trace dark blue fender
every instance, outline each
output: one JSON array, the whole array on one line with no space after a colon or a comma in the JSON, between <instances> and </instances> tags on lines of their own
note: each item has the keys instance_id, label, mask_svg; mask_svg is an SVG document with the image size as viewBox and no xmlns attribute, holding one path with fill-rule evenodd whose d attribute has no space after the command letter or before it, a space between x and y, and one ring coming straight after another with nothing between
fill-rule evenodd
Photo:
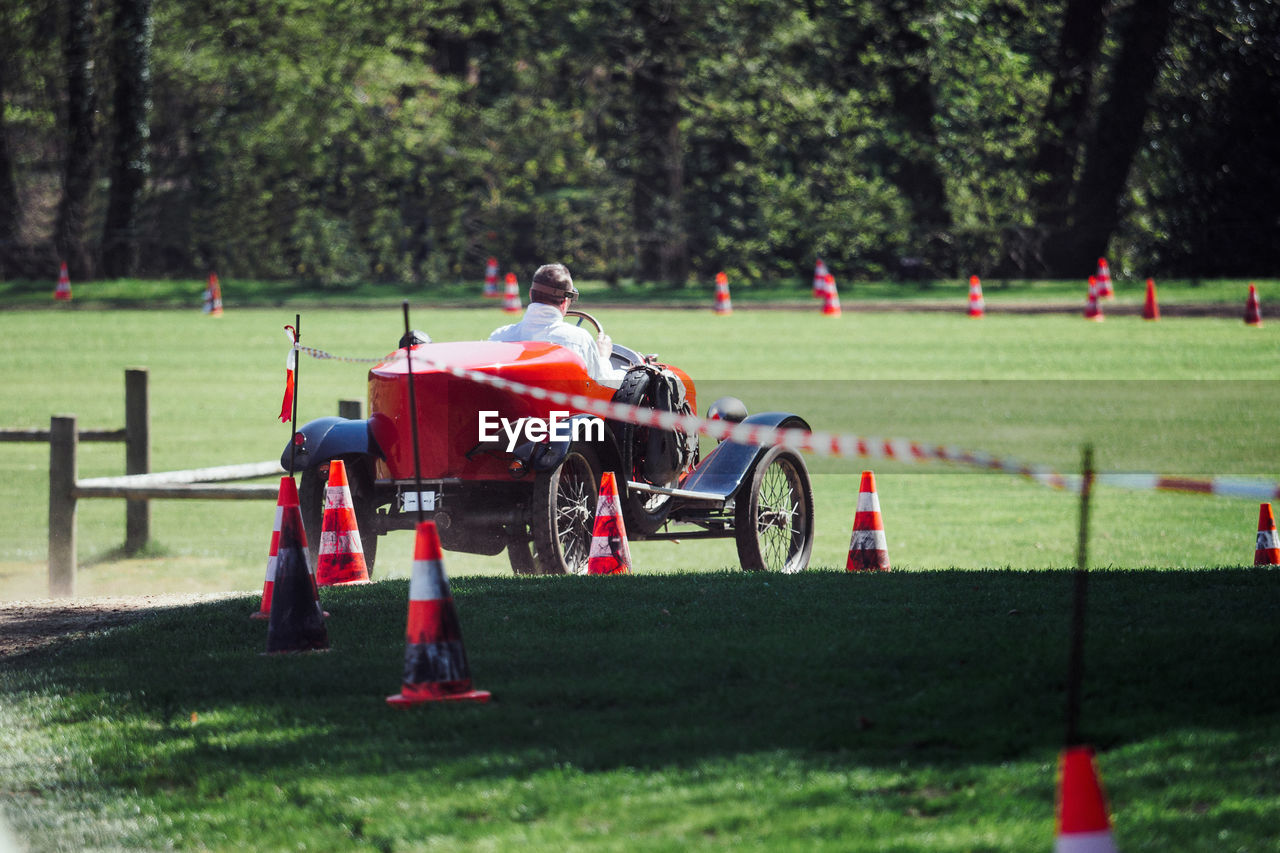
<instances>
[{"instance_id":1,"label":"dark blue fender","mask_svg":"<svg viewBox=\"0 0 1280 853\"><path fill-rule=\"evenodd\" d=\"M732 497L746 479L756 462L769 448L739 444L725 440L713 449L680 485L681 490L718 495L725 499ZM747 416L741 423L783 428L810 429L808 423L798 415L784 412L765 412Z\"/></svg>"},{"instance_id":2,"label":"dark blue fender","mask_svg":"<svg viewBox=\"0 0 1280 853\"><path fill-rule=\"evenodd\" d=\"M304 438L299 446L292 442L282 452L281 465L286 470L302 471L340 457L358 455L383 456L371 434L367 420L351 420L338 417L324 417L307 423L299 428L298 433Z\"/></svg>"}]
</instances>

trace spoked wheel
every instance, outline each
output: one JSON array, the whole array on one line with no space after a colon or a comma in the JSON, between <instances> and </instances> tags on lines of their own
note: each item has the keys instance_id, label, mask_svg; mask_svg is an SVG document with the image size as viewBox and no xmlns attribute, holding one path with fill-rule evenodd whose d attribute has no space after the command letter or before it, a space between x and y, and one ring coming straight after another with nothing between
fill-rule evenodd
<instances>
[{"instance_id":1,"label":"spoked wheel","mask_svg":"<svg viewBox=\"0 0 1280 853\"><path fill-rule=\"evenodd\" d=\"M378 538L374 530L375 503L373 475L369 465L361 458L344 459L356 520L366 567L372 577L376 555ZM329 476L329 463L302 471L299 487L299 503L308 546L308 553L313 571L317 564L322 529L326 490Z\"/></svg>"},{"instance_id":2,"label":"spoked wheel","mask_svg":"<svg viewBox=\"0 0 1280 853\"><path fill-rule=\"evenodd\" d=\"M768 451L757 463L752 473L749 494L738 499L735 516L735 536L740 561L744 570L795 573L807 569L813 544L814 532L813 496L807 469L802 458L792 450L776 447Z\"/></svg>"},{"instance_id":3,"label":"spoked wheel","mask_svg":"<svg viewBox=\"0 0 1280 853\"><path fill-rule=\"evenodd\" d=\"M539 574L586 574L599 490L600 466L595 454L589 447L572 448L560 467L551 471L539 473L535 482L530 526L533 544L533 559Z\"/></svg>"},{"instance_id":4,"label":"spoked wheel","mask_svg":"<svg viewBox=\"0 0 1280 853\"><path fill-rule=\"evenodd\" d=\"M505 531L507 546L507 555L514 574L519 575L531 575L537 573L537 567L532 548L532 542L528 529L525 525L507 525Z\"/></svg>"}]
</instances>

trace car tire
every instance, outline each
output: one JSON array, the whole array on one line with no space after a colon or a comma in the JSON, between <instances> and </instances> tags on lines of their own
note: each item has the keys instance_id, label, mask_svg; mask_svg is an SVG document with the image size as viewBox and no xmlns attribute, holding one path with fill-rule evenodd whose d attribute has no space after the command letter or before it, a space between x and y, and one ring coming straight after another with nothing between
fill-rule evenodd
<instances>
[{"instance_id":1,"label":"car tire","mask_svg":"<svg viewBox=\"0 0 1280 853\"><path fill-rule=\"evenodd\" d=\"M532 550L532 542L528 529L525 525L507 525L505 529L507 544L507 555L514 574L519 575L532 575L538 573L536 560Z\"/></svg>"},{"instance_id":2,"label":"car tire","mask_svg":"<svg viewBox=\"0 0 1280 853\"><path fill-rule=\"evenodd\" d=\"M563 463L552 470L538 473L535 483L531 509L530 529L533 545L533 558L538 574L586 574L599 490L601 467L595 452L587 445L571 448Z\"/></svg>"},{"instance_id":3,"label":"car tire","mask_svg":"<svg viewBox=\"0 0 1280 853\"><path fill-rule=\"evenodd\" d=\"M814 516L812 488L805 463L796 452L781 447L773 447L757 461L750 475L748 493L737 498L735 514L735 537L741 566L744 570L795 573L807 569L814 540Z\"/></svg>"},{"instance_id":4,"label":"car tire","mask_svg":"<svg viewBox=\"0 0 1280 853\"><path fill-rule=\"evenodd\" d=\"M375 513L373 476L366 462L358 457L344 460L366 567L372 577L376 558L378 538L374 528ZM299 503L308 546L308 555L312 571L316 569L323 522L325 498L330 466L328 462L302 471L299 487Z\"/></svg>"}]
</instances>

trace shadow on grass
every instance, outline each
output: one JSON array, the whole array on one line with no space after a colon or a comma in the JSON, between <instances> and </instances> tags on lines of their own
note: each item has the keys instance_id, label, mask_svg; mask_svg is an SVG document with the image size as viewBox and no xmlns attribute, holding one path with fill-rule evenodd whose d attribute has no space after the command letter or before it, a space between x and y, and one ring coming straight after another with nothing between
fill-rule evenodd
<instances>
[{"instance_id":1,"label":"shadow on grass","mask_svg":"<svg viewBox=\"0 0 1280 853\"><path fill-rule=\"evenodd\" d=\"M382 700L399 689L407 592L404 580L322 591L333 650L322 654L264 657L265 625L246 618L258 602L248 599L153 612L143 623L72 644L0 677L10 698L26 693L59 696L47 724L104 723L126 732L100 749L171 754L181 744L181 772L215 786L264 766L284 772L316 761L341 772L412 773L428 761L440 772L477 776L529 772L566 763L582 768L687 766L724 756L792 749L835 764L892 766L994 763L1053 752L1063 740L1070 572L945 572L868 575L816 571L797 577L719 573L601 578L463 578L453 587L476 686L494 692L490 705L389 709ZM1093 572L1090 583L1083 722L1086 739L1103 749L1190 726L1225 731L1272 725L1280 704L1280 659L1273 653L1280 606L1280 572L1246 569L1225 571Z\"/></svg>"}]
</instances>

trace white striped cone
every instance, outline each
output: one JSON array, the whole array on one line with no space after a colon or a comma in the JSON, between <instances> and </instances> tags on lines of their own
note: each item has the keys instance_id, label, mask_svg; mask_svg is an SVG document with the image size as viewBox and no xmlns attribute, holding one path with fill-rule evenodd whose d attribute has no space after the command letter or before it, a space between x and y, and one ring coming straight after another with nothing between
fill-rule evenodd
<instances>
[{"instance_id":1,"label":"white striped cone","mask_svg":"<svg viewBox=\"0 0 1280 853\"><path fill-rule=\"evenodd\" d=\"M1108 262L1105 258L1099 258L1096 275L1098 282L1098 294L1099 298L1114 299L1114 293L1111 274Z\"/></svg>"},{"instance_id":2,"label":"white striped cone","mask_svg":"<svg viewBox=\"0 0 1280 853\"><path fill-rule=\"evenodd\" d=\"M968 316L973 317L980 317L984 316L985 310L985 306L981 284L979 277L975 275L970 277L969 284Z\"/></svg>"},{"instance_id":3,"label":"white striped cone","mask_svg":"<svg viewBox=\"0 0 1280 853\"><path fill-rule=\"evenodd\" d=\"M715 296L714 313L718 315L728 315L732 313L732 304L730 296L727 274L723 272L719 272L715 278Z\"/></svg>"},{"instance_id":4,"label":"white striped cone","mask_svg":"<svg viewBox=\"0 0 1280 853\"><path fill-rule=\"evenodd\" d=\"M283 477L281 483L281 487L275 511L273 529L271 537L260 609L249 616L253 619L264 620L269 619L278 558L278 550L282 521L286 487L284 481L292 479L288 477Z\"/></svg>"},{"instance_id":5,"label":"white striped cone","mask_svg":"<svg viewBox=\"0 0 1280 853\"><path fill-rule=\"evenodd\" d=\"M487 298L496 298L500 296L498 285L498 262L495 256L487 259L484 283L483 296Z\"/></svg>"},{"instance_id":6,"label":"white striped cone","mask_svg":"<svg viewBox=\"0 0 1280 853\"><path fill-rule=\"evenodd\" d=\"M873 471L863 471L846 567L846 571L889 571L890 567L885 536Z\"/></svg>"},{"instance_id":7,"label":"white striped cone","mask_svg":"<svg viewBox=\"0 0 1280 853\"><path fill-rule=\"evenodd\" d=\"M628 574L632 562L623 519L621 514L614 472L603 472L593 529L593 536L588 557L587 575Z\"/></svg>"},{"instance_id":8,"label":"white striped cone","mask_svg":"<svg viewBox=\"0 0 1280 853\"><path fill-rule=\"evenodd\" d=\"M841 316L841 308L834 276L829 273L825 276L824 287L824 300L822 310L824 316Z\"/></svg>"},{"instance_id":9,"label":"white striped cone","mask_svg":"<svg viewBox=\"0 0 1280 853\"><path fill-rule=\"evenodd\" d=\"M1085 319L1097 322L1101 322L1104 318L1098 300L1098 284L1096 276L1090 276L1088 282L1088 288L1087 305L1084 314Z\"/></svg>"},{"instance_id":10,"label":"white striped cone","mask_svg":"<svg viewBox=\"0 0 1280 853\"><path fill-rule=\"evenodd\" d=\"M503 310L507 313L519 313L522 309L518 286L517 278L514 273L508 273L505 278L505 290L503 304Z\"/></svg>"},{"instance_id":11,"label":"white striped cone","mask_svg":"<svg viewBox=\"0 0 1280 853\"><path fill-rule=\"evenodd\" d=\"M62 301L71 301L72 295L67 265L65 262L60 265L59 277L57 281L54 293L55 300Z\"/></svg>"},{"instance_id":12,"label":"white striped cone","mask_svg":"<svg viewBox=\"0 0 1280 853\"><path fill-rule=\"evenodd\" d=\"M366 583L370 580L343 460L333 460L330 464L316 570L316 582L318 586L329 586Z\"/></svg>"},{"instance_id":13,"label":"white striped cone","mask_svg":"<svg viewBox=\"0 0 1280 853\"><path fill-rule=\"evenodd\" d=\"M1059 765L1060 784L1057 804L1055 853L1117 853L1112 835L1106 802L1094 766L1092 750L1087 747L1072 747L1061 753Z\"/></svg>"},{"instance_id":14,"label":"white striped cone","mask_svg":"<svg viewBox=\"0 0 1280 853\"><path fill-rule=\"evenodd\" d=\"M1255 565L1270 566L1280 565L1280 538L1278 538L1276 524L1270 502L1260 504L1259 517L1255 553Z\"/></svg>"},{"instance_id":15,"label":"white striped cone","mask_svg":"<svg viewBox=\"0 0 1280 853\"><path fill-rule=\"evenodd\" d=\"M824 297L826 288L826 277L828 273L828 269L822 259L818 258L816 262L814 272L812 284L812 294L814 298L819 299Z\"/></svg>"}]
</instances>

